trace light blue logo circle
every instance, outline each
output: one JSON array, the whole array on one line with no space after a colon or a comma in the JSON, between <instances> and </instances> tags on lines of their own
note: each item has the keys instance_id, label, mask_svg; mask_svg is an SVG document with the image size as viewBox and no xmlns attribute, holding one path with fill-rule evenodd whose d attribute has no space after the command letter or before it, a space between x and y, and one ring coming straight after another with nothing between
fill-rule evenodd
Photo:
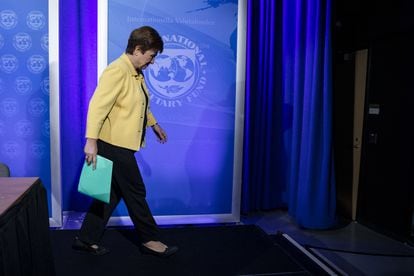
<instances>
[{"instance_id":1,"label":"light blue logo circle","mask_svg":"<svg viewBox=\"0 0 414 276\"><path fill-rule=\"evenodd\" d=\"M150 72L155 79L160 82L166 82L172 80L179 82L184 82L190 79L194 74L194 67L195 69L194 63L191 59L184 55L169 56L167 55L160 55L156 62L158 66L154 67Z\"/></svg>"},{"instance_id":2,"label":"light blue logo circle","mask_svg":"<svg viewBox=\"0 0 414 276\"><path fill-rule=\"evenodd\" d=\"M25 76L19 76L18 78L17 76L14 82L14 88L17 94L22 95L29 95L32 91L32 83L31 79Z\"/></svg>"},{"instance_id":3,"label":"light blue logo circle","mask_svg":"<svg viewBox=\"0 0 414 276\"><path fill-rule=\"evenodd\" d=\"M3 99L0 104L0 109L1 113L8 117L11 117L17 114L19 109L19 105L17 100L14 98L5 98L7 99Z\"/></svg>"},{"instance_id":4,"label":"light blue logo circle","mask_svg":"<svg viewBox=\"0 0 414 276\"><path fill-rule=\"evenodd\" d=\"M32 98L28 103L28 113L34 117L38 117L44 114L48 111L48 106L46 102L46 101L41 98Z\"/></svg>"},{"instance_id":5,"label":"light blue logo circle","mask_svg":"<svg viewBox=\"0 0 414 276\"><path fill-rule=\"evenodd\" d=\"M0 121L0 136L3 136L5 133L5 123L2 121Z\"/></svg>"},{"instance_id":6,"label":"light blue logo circle","mask_svg":"<svg viewBox=\"0 0 414 276\"><path fill-rule=\"evenodd\" d=\"M155 60L153 64L144 71L147 81L147 85L152 91L157 102L164 103L166 107L174 107L177 102L180 106L183 100L190 102L197 94L201 93L207 81L204 68L207 64L206 58L197 43L183 36L173 34L169 35L167 34L163 36L164 44L164 51Z\"/></svg>"},{"instance_id":7,"label":"light blue logo circle","mask_svg":"<svg viewBox=\"0 0 414 276\"><path fill-rule=\"evenodd\" d=\"M5 54L0 57L0 70L4 72L9 74L14 72L17 70L18 66L18 59L13 55L9 54Z\"/></svg>"},{"instance_id":8,"label":"light blue logo circle","mask_svg":"<svg viewBox=\"0 0 414 276\"><path fill-rule=\"evenodd\" d=\"M0 34L0 50L4 45L5 41L3 36Z\"/></svg>"},{"instance_id":9,"label":"light blue logo circle","mask_svg":"<svg viewBox=\"0 0 414 276\"><path fill-rule=\"evenodd\" d=\"M17 137L24 138L30 137L34 132L34 126L32 122L28 120L19 120L15 125L15 132L17 136Z\"/></svg>"},{"instance_id":10,"label":"light blue logo circle","mask_svg":"<svg viewBox=\"0 0 414 276\"><path fill-rule=\"evenodd\" d=\"M155 90L166 98L173 98L184 95L190 91L198 79L194 78L197 73L195 64L196 60L192 50L183 49L179 52L174 51L167 48L164 54L158 56L154 64L149 68L149 80L150 84L158 88Z\"/></svg>"},{"instance_id":11,"label":"light blue logo circle","mask_svg":"<svg viewBox=\"0 0 414 276\"><path fill-rule=\"evenodd\" d=\"M44 78L41 82L41 88L43 92L45 95L49 95L50 93L50 84L49 77Z\"/></svg>"},{"instance_id":12,"label":"light blue logo circle","mask_svg":"<svg viewBox=\"0 0 414 276\"><path fill-rule=\"evenodd\" d=\"M3 91L5 90L5 85L3 79L0 78L0 94L4 92Z\"/></svg>"},{"instance_id":13,"label":"light blue logo circle","mask_svg":"<svg viewBox=\"0 0 414 276\"><path fill-rule=\"evenodd\" d=\"M43 142L39 141L34 141L30 146L30 152L33 157L38 158L40 159L44 157L46 152L46 146Z\"/></svg>"},{"instance_id":14,"label":"light blue logo circle","mask_svg":"<svg viewBox=\"0 0 414 276\"><path fill-rule=\"evenodd\" d=\"M15 28L18 22L18 18L16 13L12 10L4 10L0 11L0 26L5 29L7 30Z\"/></svg>"},{"instance_id":15,"label":"light blue logo circle","mask_svg":"<svg viewBox=\"0 0 414 276\"><path fill-rule=\"evenodd\" d=\"M6 141L2 146L2 151L3 155L9 157L10 159L14 159L18 157L20 154L20 147L18 143L13 141Z\"/></svg>"},{"instance_id":16,"label":"light blue logo circle","mask_svg":"<svg viewBox=\"0 0 414 276\"><path fill-rule=\"evenodd\" d=\"M26 33L20 32L16 34L15 34L13 38L13 45L15 49L21 52L23 52L29 50L32 46L32 39L30 35Z\"/></svg>"},{"instance_id":17,"label":"light blue logo circle","mask_svg":"<svg viewBox=\"0 0 414 276\"><path fill-rule=\"evenodd\" d=\"M42 128L42 134L47 137L50 137L50 122L51 121L47 120L43 123Z\"/></svg>"},{"instance_id":18,"label":"light blue logo circle","mask_svg":"<svg viewBox=\"0 0 414 276\"><path fill-rule=\"evenodd\" d=\"M49 37L47 33L45 34L41 37L40 43L43 50L48 51L49 45Z\"/></svg>"},{"instance_id":19,"label":"light blue logo circle","mask_svg":"<svg viewBox=\"0 0 414 276\"><path fill-rule=\"evenodd\" d=\"M27 67L30 72L34 74L38 74L43 72L45 70L46 66L46 60L43 56L39 55L32 55L27 61Z\"/></svg>"},{"instance_id":20,"label":"light blue logo circle","mask_svg":"<svg viewBox=\"0 0 414 276\"><path fill-rule=\"evenodd\" d=\"M32 11L27 14L26 22L28 27L34 30L38 30L42 29L45 26L46 22L46 18L42 12L40 11Z\"/></svg>"}]
</instances>

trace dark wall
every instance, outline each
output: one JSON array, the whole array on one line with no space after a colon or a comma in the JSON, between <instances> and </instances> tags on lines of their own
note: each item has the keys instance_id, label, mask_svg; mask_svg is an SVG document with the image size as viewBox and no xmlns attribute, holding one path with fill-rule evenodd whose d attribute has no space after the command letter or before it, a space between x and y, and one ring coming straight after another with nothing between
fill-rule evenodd
<instances>
[{"instance_id":1,"label":"dark wall","mask_svg":"<svg viewBox=\"0 0 414 276\"><path fill-rule=\"evenodd\" d=\"M414 1L410 0L397 0L389 1L367 0L333 0L334 33L335 45L336 50L343 51L354 51L360 49L368 48L371 42L378 38L382 38L399 33L404 33L413 29L414 25L413 15L414 11Z\"/></svg>"},{"instance_id":2,"label":"dark wall","mask_svg":"<svg viewBox=\"0 0 414 276\"><path fill-rule=\"evenodd\" d=\"M349 215L350 193L352 189L353 96L354 66L353 52L360 49L369 49L369 65L363 140L357 220L375 229L404 240L410 239L414 198L414 178L413 143L414 115L411 114L414 91L414 46L411 40L414 36L414 1L404 0L387 2L355 0L336 0L334 4L333 22L334 82L334 142L336 157L335 161L338 190L338 208L339 214ZM378 104L380 108L380 115L369 115L369 104Z\"/></svg>"},{"instance_id":3,"label":"dark wall","mask_svg":"<svg viewBox=\"0 0 414 276\"><path fill-rule=\"evenodd\" d=\"M336 182L337 200L337 212L340 217L350 221L352 217L352 184L353 162L353 123L354 85L355 57L354 53L346 54L339 52L334 56L333 87L333 130L334 152L334 158Z\"/></svg>"},{"instance_id":4,"label":"dark wall","mask_svg":"<svg viewBox=\"0 0 414 276\"><path fill-rule=\"evenodd\" d=\"M412 40L414 33L400 34L374 40L370 46L368 90L366 105L360 184L357 219L361 222L401 239L406 240L410 238L414 203L414 118L413 112L414 94L414 73L413 69L414 61L414 44ZM369 113L369 107L375 104L381 112L377 115Z\"/></svg>"}]
</instances>

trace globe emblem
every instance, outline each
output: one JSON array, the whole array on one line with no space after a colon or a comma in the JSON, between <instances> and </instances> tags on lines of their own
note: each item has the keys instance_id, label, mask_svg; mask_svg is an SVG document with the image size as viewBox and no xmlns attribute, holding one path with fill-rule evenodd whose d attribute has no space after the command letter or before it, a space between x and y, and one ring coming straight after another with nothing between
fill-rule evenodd
<instances>
[{"instance_id":1,"label":"globe emblem","mask_svg":"<svg viewBox=\"0 0 414 276\"><path fill-rule=\"evenodd\" d=\"M32 40L30 35L26 33L17 33L13 38L13 45L15 49L22 52L26 51L30 49L32 45Z\"/></svg>"},{"instance_id":2,"label":"globe emblem","mask_svg":"<svg viewBox=\"0 0 414 276\"><path fill-rule=\"evenodd\" d=\"M27 67L30 72L34 73L34 74L43 72L46 67L46 61L44 57L40 55L32 55L27 61Z\"/></svg>"},{"instance_id":3,"label":"globe emblem","mask_svg":"<svg viewBox=\"0 0 414 276\"><path fill-rule=\"evenodd\" d=\"M0 77L0 95L5 89L5 87L4 82Z\"/></svg>"},{"instance_id":4,"label":"globe emblem","mask_svg":"<svg viewBox=\"0 0 414 276\"><path fill-rule=\"evenodd\" d=\"M0 12L0 26L5 29L11 29L13 28L18 24L17 15L14 11L10 10L4 10Z\"/></svg>"},{"instance_id":5,"label":"globe emblem","mask_svg":"<svg viewBox=\"0 0 414 276\"><path fill-rule=\"evenodd\" d=\"M33 124L30 121L26 120L21 120L17 122L15 126L15 131L17 136L22 138L31 136L34 132Z\"/></svg>"},{"instance_id":6,"label":"globe emblem","mask_svg":"<svg viewBox=\"0 0 414 276\"><path fill-rule=\"evenodd\" d=\"M41 38L41 46L43 50L48 51L49 43L49 39L48 34L44 34Z\"/></svg>"},{"instance_id":7,"label":"globe emblem","mask_svg":"<svg viewBox=\"0 0 414 276\"><path fill-rule=\"evenodd\" d=\"M7 54L0 57L0 70L6 73L12 73L16 71L18 67L18 59L13 55Z\"/></svg>"},{"instance_id":8,"label":"globe emblem","mask_svg":"<svg viewBox=\"0 0 414 276\"><path fill-rule=\"evenodd\" d=\"M24 76L20 76L16 78L14 84L14 88L17 93L21 95L28 95L32 90L32 82L30 78Z\"/></svg>"},{"instance_id":9,"label":"globe emblem","mask_svg":"<svg viewBox=\"0 0 414 276\"><path fill-rule=\"evenodd\" d=\"M35 116L40 116L45 113L47 112L48 107L46 103L43 99L39 98L35 98L31 100L30 100L28 104L28 111L30 115Z\"/></svg>"},{"instance_id":10,"label":"globe emblem","mask_svg":"<svg viewBox=\"0 0 414 276\"><path fill-rule=\"evenodd\" d=\"M154 63L150 68L149 75L149 83L156 92L167 98L175 98L183 95L190 91L195 82L195 78L197 74L197 70L194 50L182 49L166 49L165 54L159 55Z\"/></svg>"},{"instance_id":11,"label":"globe emblem","mask_svg":"<svg viewBox=\"0 0 414 276\"><path fill-rule=\"evenodd\" d=\"M0 121L0 136L4 135L5 133L5 126L4 122Z\"/></svg>"},{"instance_id":12,"label":"globe emblem","mask_svg":"<svg viewBox=\"0 0 414 276\"><path fill-rule=\"evenodd\" d=\"M33 142L30 146L30 149L31 155L37 158L42 158L45 154L46 147L42 142L38 141L37 142Z\"/></svg>"},{"instance_id":13,"label":"globe emblem","mask_svg":"<svg viewBox=\"0 0 414 276\"><path fill-rule=\"evenodd\" d=\"M28 27L34 30L38 30L42 29L45 25L46 21L46 19L43 13L39 11L32 11L28 13L26 20Z\"/></svg>"},{"instance_id":14,"label":"globe emblem","mask_svg":"<svg viewBox=\"0 0 414 276\"><path fill-rule=\"evenodd\" d=\"M4 45L4 38L0 33L0 50Z\"/></svg>"},{"instance_id":15,"label":"globe emblem","mask_svg":"<svg viewBox=\"0 0 414 276\"><path fill-rule=\"evenodd\" d=\"M41 81L41 88L44 93L44 94L49 95L50 93L50 86L49 77L47 77Z\"/></svg>"},{"instance_id":16,"label":"globe emblem","mask_svg":"<svg viewBox=\"0 0 414 276\"><path fill-rule=\"evenodd\" d=\"M51 136L50 135L50 122L51 121L47 120L43 123L42 128L42 134L47 137Z\"/></svg>"},{"instance_id":17,"label":"globe emblem","mask_svg":"<svg viewBox=\"0 0 414 276\"><path fill-rule=\"evenodd\" d=\"M0 105L0 110L5 116L10 117L14 115L18 112L18 103L16 99L12 98L7 98L3 100Z\"/></svg>"},{"instance_id":18,"label":"globe emblem","mask_svg":"<svg viewBox=\"0 0 414 276\"><path fill-rule=\"evenodd\" d=\"M3 154L9 157L10 158L14 159L14 158L18 157L19 153L19 146L17 142L16 142L10 141L12 142L7 142L3 144L2 149Z\"/></svg>"},{"instance_id":19,"label":"globe emblem","mask_svg":"<svg viewBox=\"0 0 414 276\"><path fill-rule=\"evenodd\" d=\"M194 63L187 57L183 55L179 55L174 57L170 57L165 55L163 55L158 58L157 62L156 62L158 66L152 68L151 73L155 79L161 82L166 82L172 80L179 82L184 82L194 75Z\"/></svg>"}]
</instances>

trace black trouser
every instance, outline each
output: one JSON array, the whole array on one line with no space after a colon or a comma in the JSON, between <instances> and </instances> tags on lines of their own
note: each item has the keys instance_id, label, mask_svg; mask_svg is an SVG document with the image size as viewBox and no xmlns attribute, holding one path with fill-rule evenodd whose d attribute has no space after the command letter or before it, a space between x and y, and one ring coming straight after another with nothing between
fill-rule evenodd
<instances>
[{"instance_id":1,"label":"black trouser","mask_svg":"<svg viewBox=\"0 0 414 276\"><path fill-rule=\"evenodd\" d=\"M124 199L130 217L142 243L153 240L158 240L158 228L146 201L146 190L134 155L134 151L109 144L98 139L98 154L113 161L113 167L111 188L110 203L108 204L98 200L94 200L83 222L79 235L79 239L90 244L95 244L99 242L104 232L107 223L112 213L121 199Z\"/></svg>"}]
</instances>

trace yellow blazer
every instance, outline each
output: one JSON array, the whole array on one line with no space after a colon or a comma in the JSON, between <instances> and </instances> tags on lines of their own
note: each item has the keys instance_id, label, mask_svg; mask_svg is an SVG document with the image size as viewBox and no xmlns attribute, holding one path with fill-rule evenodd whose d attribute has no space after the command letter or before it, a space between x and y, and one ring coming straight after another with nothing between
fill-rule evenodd
<instances>
[{"instance_id":1,"label":"yellow blazer","mask_svg":"<svg viewBox=\"0 0 414 276\"><path fill-rule=\"evenodd\" d=\"M143 132L144 127L156 125L156 120L149 109L149 98L148 91L142 74L138 74L126 54L124 54L109 65L104 71L101 76L97 87L90 101L87 118L86 135L87 138L98 138L113 145L134 150L136 151L140 149ZM148 100L147 109L145 110L145 97L143 93L146 93ZM147 125L143 127L145 111L147 116ZM144 92L141 88L144 87Z\"/></svg>"}]
</instances>

